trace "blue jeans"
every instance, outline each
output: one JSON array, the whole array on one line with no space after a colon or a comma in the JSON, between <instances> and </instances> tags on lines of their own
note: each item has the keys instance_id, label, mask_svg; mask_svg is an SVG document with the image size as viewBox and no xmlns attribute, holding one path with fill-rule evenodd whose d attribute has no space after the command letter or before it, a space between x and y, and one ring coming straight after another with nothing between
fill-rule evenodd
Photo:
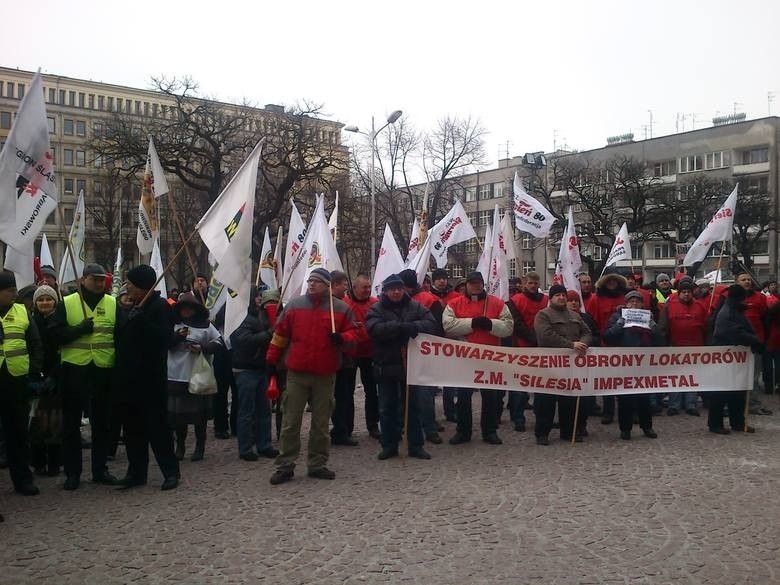
<instances>
[{"instance_id":1,"label":"blue jeans","mask_svg":"<svg viewBox=\"0 0 780 585\"><path fill-rule=\"evenodd\" d=\"M271 438L271 414L270 403L265 394L268 383L267 375L262 371L249 371L235 372L235 379L238 390L238 406L237 431L239 450L239 455L246 455L253 451L253 444L259 453L272 447Z\"/></svg>"},{"instance_id":2,"label":"blue jeans","mask_svg":"<svg viewBox=\"0 0 780 585\"><path fill-rule=\"evenodd\" d=\"M378 380L378 386L380 429L381 433L380 442L383 450L397 450L404 424L404 411L406 386L403 381L389 380ZM422 448L424 442L419 405L416 389L411 389L411 395L409 399L409 449Z\"/></svg>"},{"instance_id":3,"label":"blue jeans","mask_svg":"<svg viewBox=\"0 0 780 585\"><path fill-rule=\"evenodd\" d=\"M510 420L515 424L525 424L525 411L529 401L529 394L526 392L510 391L508 394L508 408L510 415Z\"/></svg>"},{"instance_id":4,"label":"blue jeans","mask_svg":"<svg viewBox=\"0 0 780 585\"><path fill-rule=\"evenodd\" d=\"M671 392L669 395L669 401L668 408L673 408L679 411L683 410L696 409L697 394L694 392Z\"/></svg>"}]
</instances>

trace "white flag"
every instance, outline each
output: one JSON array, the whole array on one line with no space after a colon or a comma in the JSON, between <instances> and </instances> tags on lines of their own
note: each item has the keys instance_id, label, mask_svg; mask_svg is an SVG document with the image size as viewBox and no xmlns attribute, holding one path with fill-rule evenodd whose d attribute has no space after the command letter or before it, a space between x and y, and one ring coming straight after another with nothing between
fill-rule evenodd
<instances>
[{"instance_id":1,"label":"white flag","mask_svg":"<svg viewBox=\"0 0 780 585\"><path fill-rule=\"evenodd\" d=\"M485 280L487 279L492 251L493 238L492 233L492 227L489 223L485 229L485 234L483 242L483 247L476 269L482 275Z\"/></svg>"},{"instance_id":2,"label":"white flag","mask_svg":"<svg viewBox=\"0 0 780 585\"><path fill-rule=\"evenodd\" d=\"M262 245L260 261L260 277L263 283L270 289L274 289L278 287L276 277L276 265L273 251L271 245L268 226L266 226Z\"/></svg>"},{"instance_id":3,"label":"white flag","mask_svg":"<svg viewBox=\"0 0 780 585\"><path fill-rule=\"evenodd\" d=\"M6 246L4 268L14 272L15 276L17 290L35 283L34 262L34 250L30 245L26 251L19 251L10 246Z\"/></svg>"},{"instance_id":4,"label":"white flag","mask_svg":"<svg viewBox=\"0 0 780 585\"><path fill-rule=\"evenodd\" d=\"M58 283L62 284L80 279L83 271L85 260L85 215L84 192L81 190L74 213L74 217L69 236L70 246L75 255L75 261L76 275L73 271L73 266L74 262L71 261L68 247L66 246L63 258L60 263L58 278Z\"/></svg>"},{"instance_id":5,"label":"white flag","mask_svg":"<svg viewBox=\"0 0 780 585\"><path fill-rule=\"evenodd\" d=\"M330 230L336 231L337 229L338 218L339 200L339 194L336 190L335 199L335 205L333 210L328 221L328 225Z\"/></svg>"},{"instance_id":6,"label":"white flag","mask_svg":"<svg viewBox=\"0 0 780 585\"><path fill-rule=\"evenodd\" d=\"M282 286L283 270L283 229L281 224L278 229L273 258L274 260L274 272L277 285L273 288L279 288Z\"/></svg>"},{"instance_id":7,"label":"white flag","mask_svg":"<svg viewBox=\"0 0 780 585\"><path fill-rule=\"evenodd\" d=\"M153 242L159 237L159 229L156 202L157 198L169 191L168 186L151 137L150 137L141 194L138 211L138 217L137 246L141 254L151 254Z\"/></svg>"},{"instance_id":8,"label":"white flag","mask_svg":"<svg viewBox=\"0 0 780 585\"><path fill-rule=\"evenodd\" d=\"M406 261L407 263L411 262L419 251L420 237L420 223L418 218L415 218L412 228L410 240L407 253Z\"/></svg>"},{"instance_id":9,"label":"white flag","mask_svg":"<svg viewBox=\"0 0 780 585\"><path fill-rule=\"evenodd\" d=\"M485 280L485 288L487 293L500 298L505 301L509 300L509 276L507 252L503 234L503 227L498 204L496 204L494 209L493 226L489 257L490 257L487 274L482 273Z\"/></svg>"},{"instance_id":10,"label":"white flag","mask_svg":"<svg viewBox=\"0 0 780 585\"><path fill-rule=\"evenodd\" d=\"M710 282L711 286L722 282L722 275L721 270L715 270L705 274L704 277L706 279Z\"/></svg>"},{"instance_id":11,"label":"white flag","mask_svg":"<svg viewBox=\"0 0 780 585\"><path fill-rule=\"evenodd\" d=\"M428 233L428 239L432 240L431 251L436 261L437 267L442 268L447 265L447 251L449 247L476 237L476 234L460 201L457 199L451 210Z\"/></svg>"},{"instance_id":12,"label":"white flag","mask_svg":"<svg viewBox=\"0 0 780 585\"><path fill-rule=\"evenodd\" d=\"M535 237L543 238L548 236L551 228L556 218L537 200L528 194L523 187L519 175L515 173L514 180L513 209L516 226L518 230L529 233Z\"/></svg>"},{"instance_id":13,"label":"white flag","mask_svg":"<svg viewBox=\"0 0 780 585\"><path fill-rule=\"evenodd\" d=\"M291 213L288 232L286 240L283 277L281 288L283 288L282 296L284 303L297 294L303 282L303 272L295 270L304 261L303 254L303 247L308 227L303 221L294 202L291 202Z\"/></svg>"},{"instance_id":14,"label":"white flag","mask_svg":"<svg viewBox=\"0 0 780 585\"><path fill-rule=\"evenodd\" d=\"M732 238L732 228L738 193L738 185L735 185L734 189L721 207L713 216L709 223L691 246L683 261L683 266L691 266L697 262L704 260L712 244L719 241L730 241Z\"/></svg>"},{"instance_id":15,"label":"white flag","mask_svg":"<svg viewBox=\"0 0 780 585\"><path fill-rule=\"evenodd\" d=\"M42 238L39 257L41 266L49 266L54 267L53 259L51 253L46 234L44 232Z\"/></svg>"},{"instance_id":16,"label":"white flag","mask_svg":"<svg viewBox=\"0 0 780 585\"><path fill-rule=\"evenodd\" d=\"M159 245L159 240L154 240L150 262L150 266L154 269L157 276L159 276L164 273L164 266L161 257ZM159 291L163 299L167 298L167 289L165 276L159 279L158 285L156 285L155 290Z\"/></svg>"},{"instance_id":17,"label":"white flag","mask_svg":"<svg viewBox=\"0 0 780 585\"><path fill-rule=\"evenodd\" d=\"M629 235L626 223L623 223L618 233L605 265L605 268L622 260L632 260L632 255Z\"/></svg>"},{"instance_id":18,"label":"white flag","mask_svg":"<svg viewBox=\"0 0 780 585\"><path fill-rule=\"evenodd\" d=\"M512 218L509 212L505 212L501 221L501 235L500 244L506 255L508 260L517 259L512 222Z\"/></svg>"},{"instance_id":19,"label":"white flag","mask_svg":"<svg viewBox=\"0 0 780 585\"><path fill-rule=\"evenodd\" d=\"M111 294L115 297L118 297L122 282L122 273L121 269L123 261L122 249L120 245L117 250L117 253L113 270L112 281L112 290Z\"/></svg>"},{"instance_id":20,"label":"white flag","mask_svg":"<svg viewBox=\"0 0 780 585\"><path fill-rule=\"evenodd\" d=\"M207 247L218 265L213 276L239 297L234 306L236 310L226 314L225 325L223 334L226 338L241 324L250 300L252 260L251 256L255 195L259 162L263 141L261 140L219 196L196 226L204 243Z\"/></svg>"},{"instance_id":21,"label":"white flag","mask_svg":"<svg viewBox=\"0 0 780 585\"><path fill-rule=\"evenodd\" d=\"M582 306L581 288L579 280L577 276L582 265L574 221L572 208L569 207L567 218L567 225L562 237L556 269L555 275L553 281L557 284L563 284L567 290L575 290L580 297Z\"/></svg>"},{"instance_id":22,"label":"white flag","mask_svg":"<svg viewBox=\"0 0 780 585\"><path fill-rule=\"evenodd\" d=\"M393 274L397 274L404 269L404 263L395 239L388 223L386 225L381 245L378 255L372 286L372 294L377 297L382 293L382 282L388 277Z\"/></svg>"},{"instance_id":23,"label":"white flag","mask_svg":"<svg viewBox=\"0 0 780 585\"><path fill-rule=\"evenodd\" d=\"M337 252L336 246L328 225L324 209L324 193L319 198L306 238L304 245L307 260L304 264L305 271L302 285L299 294L304 294L307 287L306 282L311 271L317 268L322 268L330 272L336 270L343 271L343 267Z\"/></svg>"},{"instance_id":24,"label":"white flag","mask_svg":"<svg viewBox=\"0 0 780 585\"><path fill-rule=\"evenodd\" d=\"M35 75L20 105L16 118L0 155L0 239L20 251L28 249L38 236L47 218L56 206L58 194L53 162L53 157L49 142L48 126L40 72Z\"/></svg>"},{"instance_id":25,"label":"white flag","mask_svg":"<svg viewBox=\"0 0 780 585\"><path fill-rule=\"evenodd\" d=\"M411 261L407 262L406 267L416 271L418 286L422 286L425 276L429 270L432 245L432 237L427 237L419 252Z\"/></svg>"}]
</instances>

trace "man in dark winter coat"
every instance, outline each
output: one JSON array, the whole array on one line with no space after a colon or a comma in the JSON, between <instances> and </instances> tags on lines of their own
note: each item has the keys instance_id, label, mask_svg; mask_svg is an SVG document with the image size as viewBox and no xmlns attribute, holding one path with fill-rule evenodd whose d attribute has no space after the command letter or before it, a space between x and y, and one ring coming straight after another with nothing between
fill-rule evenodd
<instances>
[{"instance_id":1,"label":"man in dark winter coat","mask_svg":"<svg viewBox=\"0 0 780 585\"><path fill-rule=\"evenodd\" d=\"M177 487L180 478L179 465L174 452L172 433L167 422L167 366L168 346L173 330L173 316L170 306L153 288L157 278L154 269L147 265L138 265L127 273L127 284L128 296L136 303L121 331L118 341L117 362L118 398L124 413L124 424L128 462L127 474L122 482L125 487L144 485L147 481L149 450L150 445L164 478L161 489L168 490Z\"/></svg>"},{"instance_id":2,"label":"man in dark winter coat","mask_svg":"<svg viewBox=\"0 0 780 585\"><path fill-rule=\"evenodd\" d=\"M408 340L415 337L420 333L435 333L436 321L429 310L409 297L404 287L404 282L396 275L391 275L383 281L383 292L379 302L373 305L366 318L366 327L371 338L374 342L374 361L375 373L378 384L380 424L382 452L377 456L381 461L398 455L398 445L402 429L406 389L405 357ZM418 396L409 396L408 430L409 434L409 456L429 460L430 456L423 448L424 442Z\"/></svg>"},{"instance_id":3,"label":"man in dark winter coat","mask_svg":"<svg viewBox=\"0 0 780 585\"><path fill-rule=\"evenodd\" d=\"M748 295L747 290L739 284L733 284L728 289L728 295L716 316L712 341L712 345L749 345L754 352L761 352L763 347L762 341L754 330L745 314L746 308L745 300ZM746 426L744 414L747 390L736 390L725 392L709 392L710 405L708 415L708 425L710 432L721 434L729 434L729 430L723 427L723 408L727 403L731 430L737 432L755 432L754 427Z\"/></svg>"}]
</instances>

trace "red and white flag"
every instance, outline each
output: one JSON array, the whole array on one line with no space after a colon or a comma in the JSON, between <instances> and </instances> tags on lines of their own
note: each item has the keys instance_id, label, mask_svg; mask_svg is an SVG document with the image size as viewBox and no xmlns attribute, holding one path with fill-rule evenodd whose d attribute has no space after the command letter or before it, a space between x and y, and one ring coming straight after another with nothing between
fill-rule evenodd
<instances>
[{"instance_id":1,"label":"red and white flag","mask_svg":"<svg viewBox=\"0 0 780 585\"><path fill-rule=\"evenodd\" d=\"M418 218L415 218L412 230L406 258L407 263L412 261L419 251L420 245L420 223Z\"/></svg>"},{"instance_id":2,"label":"red and white flag","mask_svg":"<svg viewBox=\"0 0 780 585\"><path fill-rule=\"evenodd\" d=\"M535 237L543 238L548 236L551 228L556 218L537 200L528 194L523 187L519 174L515 173L513 187L513 209L516 226L518 230L529 233Z\"/></svg>"},{"instance_id":3,"label":"red and white flag","mask_svg":"<svg viewBox=\"0 0 780 585\"><path fill-rule=\"evenodd\" d=\"M631 245L626 223L623 223L616 237L615 241L605 264L605 268L623 260L631 260L632 258Z\"/></svg>"},{"instance_id":4,"label":"red and white flag","mask_svg":"<svg viewBox=\"0 0 780 585\"><path fill-rule=\"evenodd\" d=\"M372 286L372 294L377 297L381 294L381 283L388 277L393 274L397 274L404 269L404 263L397 244L388 223L386 225L381 245L378 255Z\"/></svg>"},{"instance_id":5,"label":"red and white flag","mask_svg":"<svg viewBox=\"0 0 780 585\"><path fill-rule=\"evenodd\" d=\"M556 284L563 284L567 290L576 290L581 298L581 290L579 280L577 276L582 265L578 241L573 216L572 208L570 207L568 211L567 220L567 225L562 238L553 282Z\"/></svg>"},{"instance_id":6,"label":"red and white flag","mask_svg":"<svg viewBox=\"0 0 780 585\"><path fill-rule=\"evenodd\" d=\"M456 200L452 208L428 233L428 239L432 240L430 250L436 261L437 267L442 268L447 265L447 251L449 247L476 237L474 229L460 200Z\"/></svg>"},{"instance_id":7,"label":"red and white flag","mask_svg":"<svg viewBox=\"0 0 780 585\"><path fill-rule=\"evenodd\" d=\"M738 185L735 185L734 189L721 207L713 216L709 223L691 246L683 261L683 266L691 266L698 262L703 261L713 243L720 241L730 241L732 238L732 229L738 194Z\"/></svg>"}]
</instances>

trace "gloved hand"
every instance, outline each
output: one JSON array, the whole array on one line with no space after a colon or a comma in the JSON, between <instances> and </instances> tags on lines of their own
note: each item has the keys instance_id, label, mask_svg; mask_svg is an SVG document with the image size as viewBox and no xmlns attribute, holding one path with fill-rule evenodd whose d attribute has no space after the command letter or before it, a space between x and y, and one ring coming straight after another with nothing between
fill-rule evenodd
<instances>
[{"instance_id":1,"label":"gloved hand","mask_svg":"<svg viewBox=\"0 0 780 585\"><path fill-rule=\"evenodd\" d=\"M625 325L625 321L623 317L621 317L617 320L616 324L618 327L622 327Z\"/></svg>"},{"instance_id":2,"label":"gloved hand","mask_svg":"<svg viewBox=\"0 0 780 585\"><path fill-rule=\"evenodd\" d=\"M492 321L484 315L479 317L473 318L471 323L472 329L489 331L492 330Z\"/></svg>"},{"instance_id":3,"label":"gloved hand","mask_svg":"<svg viewBox=\"0 0 780 585\"><path fill-rule=\"evenodd\" d=\"M266 373L269 378L271 378L275 377L277 373L277 369L276 364L268 363L266 363Z\"/></svg>"},{"instance_id":4,"label":"gloved hand","mask_svg":"<svg viewBox=\"0 0 780 585\"><path fill-rule=\"evenodd\" d=\"M649 321L649 326L650 330L652 330L656 328L656 322L651 318Z\"/></svg>"},{"instance_id":5,"label":"gloved hand","mask_svg":"<svg viewBox=\"0 0 780 585\"><path fill-rule=\"evenodd\" d=\"M27 389L33 396L37 396L41 395L44 389L44 384L42 379L35 380L31 380L27 382Z\"/></svg>"},{"instance_id":6,"label":"gloved hand","mask_svg":"<svg viewBox=\"0 0 780 585\"><path fill-rule=\"evenodd\" d=\"M278 387L276 374L275 374L270 377L269 381L269 385L266 391L266 398L269 400L276 400L280 397L280 392Z\"/></svg>"},{"instance_id":7,"label":"gloved hand","mask_svg":"<svg viewBox=\"0 0 780 585\"><path fill-rule=\"evenodd\" d=\"M94 326L94 322L92 318L86 318L77 326L82 334L92 334Z\"/></svg>"},{"instance_id":8,"label":"gloved hand","mask_svg":"<svg viewBox=\"0 0 780 585\"><path fill-rule=\"evenodd\" d=\"M343 345L344 341L343 337L340 333L336 332L333 332L329 334L329 338L332 344L332 345L337 346Z\"/></svg>"},{"instance_id":9,"label":"gloved hand","mask_svg":"<svg viewBox=\"0 0 780 585\"><path fill-rule=\"evenodd\" d=\"M405 322L401 324L402 330L405 335L410 338L414 338L418 335L419 331L418 326L414 323L409 322Z\"/></svg>"}]
</instances>

